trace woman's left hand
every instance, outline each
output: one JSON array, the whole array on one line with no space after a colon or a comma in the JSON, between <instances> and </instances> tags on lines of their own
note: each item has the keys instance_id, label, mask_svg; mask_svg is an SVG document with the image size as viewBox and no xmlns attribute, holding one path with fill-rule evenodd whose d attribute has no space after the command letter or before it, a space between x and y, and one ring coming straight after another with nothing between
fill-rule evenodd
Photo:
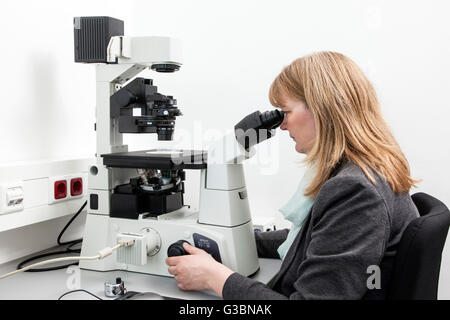
<instances>
[{"instance_id":1,"label":"woman's left hand","mask_svg":"<svg viewBox=\"0 0 450 320\"><path fill-rule=\"evenodd\" d=\"M233 272L225 266L212 258L212 256L203 250L197 248L186 243L182 245L189 255L170 257L166 259L166 263L169 267L168 272L176 277L174 278L178 283L178 287L182 290L214 290L218 295L222 296L222 292L223 286L226 280Z\"/></svg>"}]
</instances>

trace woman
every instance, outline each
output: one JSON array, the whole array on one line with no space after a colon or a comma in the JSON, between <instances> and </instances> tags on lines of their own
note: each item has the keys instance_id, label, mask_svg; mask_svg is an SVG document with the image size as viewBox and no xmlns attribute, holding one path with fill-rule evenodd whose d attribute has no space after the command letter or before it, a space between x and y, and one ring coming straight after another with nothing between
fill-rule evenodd
<instances>
[{"instance_id":1,"label":"woman","mask_svg":"<svg viewBox=\"0 0 450 320\"><path fill-rule=\"evenodd\" d=\"M419 215L409 195L409 190L417 181L411 178L407 161L382 117L374 89L359 67L351 60L342 54L331 52L319 52L298 59L284 69L273 82L269 95L271 103L286 114L280 129L287 130L294 141L296 151L307 155L305 161L310 167L297 192L282 212L294 223L292 229L255 234L259 257L284 259L280 270L268 286L234 272L216 261L207 253L197 248L187 245L188 256L168 258L169 272L174 275L181 290L200 290L209 289L226 299L357 299L385 298L388 289L391 271L398 244L405 227ZM372 270L378 271L382 282L368 285Z\"/></svg>"}]
</instances>

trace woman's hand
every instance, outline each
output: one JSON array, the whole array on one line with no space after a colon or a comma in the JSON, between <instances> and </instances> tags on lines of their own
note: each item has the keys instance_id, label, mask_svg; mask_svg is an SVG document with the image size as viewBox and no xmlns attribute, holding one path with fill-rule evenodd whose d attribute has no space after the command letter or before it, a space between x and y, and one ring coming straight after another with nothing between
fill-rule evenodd
<instances>
[{"instance_id":1,"label":"woman's hand","mask_svg":"<svg viewBox=\"0 0 450 320\"><path fill-rule=\"evenodd\" d=\"M226 279L234 272L212 258L212 256L203 250L197 248L186 243L182 245L189 255L170 257L166 259L166 263L169 267L168 272L176 277L174 278L178 283L178 287L182 290L213 290L220 296L222 296L222 290Z\"/></svg>"}]
</instances>

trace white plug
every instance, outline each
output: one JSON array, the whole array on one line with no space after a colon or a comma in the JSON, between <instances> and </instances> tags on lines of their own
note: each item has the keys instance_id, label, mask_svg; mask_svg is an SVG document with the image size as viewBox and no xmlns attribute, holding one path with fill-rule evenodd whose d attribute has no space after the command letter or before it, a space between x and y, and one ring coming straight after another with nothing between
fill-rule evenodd
<instances>
[{"instance_id":1,"label":"white plug","mask_svg":"<svg viewBox=\"0 0 450 320\"><path fill-rule=\"evenodd\" d=\"M158 232L150 228L142 229L143 234L133 233L121 233L117 235L117 242L120 244L124 244L124 247L119 248L117 252L117 262L126 264L139 265L145 265L149 256L156 255L159 251L161 244L161 240Z\"/></svg>"}]
</instances>

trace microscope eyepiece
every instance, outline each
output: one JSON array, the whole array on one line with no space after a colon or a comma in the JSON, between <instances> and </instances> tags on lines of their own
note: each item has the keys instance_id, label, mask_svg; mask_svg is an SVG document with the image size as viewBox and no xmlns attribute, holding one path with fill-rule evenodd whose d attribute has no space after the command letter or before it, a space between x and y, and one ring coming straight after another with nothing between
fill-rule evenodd
<instances>
[{"instance_id":1,"label":"microscope eyepiece","mask_svg":"<svg viewBox=\"0 0 450 320\"><path fill-rule=\"evenodd\" d=\"M279 109L262 113L259 111L250 114L241 120L235 127L235 133L237 141L247 150L251 147L272 137L275 133L275 129L280 126L284 118L284 114Z\"/></svg>"},{"instance_id":2,"label":"microscope eyepiece","mask_svg":"<svg viewBox=\"0 0 450 320\"><path fill-rule=\"evenodd\" d=\"M259 111L254 112L248 115L244 118L235 126L235 130L240 129L244 131L244 132L251 129L255 130L266 129L270 130L275 129L280 126L284 118L284 114L279 110L273 110L271 111L267 111L263 113Z\"/></svg>"},{"instance_id":3,"label":"microscope eyepiece","mask_svg":"<svg viewBox=\"0 0 450 320\"><path fill-rule=\"evenodd\" d=\"M283 121L284 117L284 113L279 110L274 110L272 111L267 111L261 114L260 118L262 123L262 126L267 129L275 129L280 126Z\"/></svg>"}]
</instances>

